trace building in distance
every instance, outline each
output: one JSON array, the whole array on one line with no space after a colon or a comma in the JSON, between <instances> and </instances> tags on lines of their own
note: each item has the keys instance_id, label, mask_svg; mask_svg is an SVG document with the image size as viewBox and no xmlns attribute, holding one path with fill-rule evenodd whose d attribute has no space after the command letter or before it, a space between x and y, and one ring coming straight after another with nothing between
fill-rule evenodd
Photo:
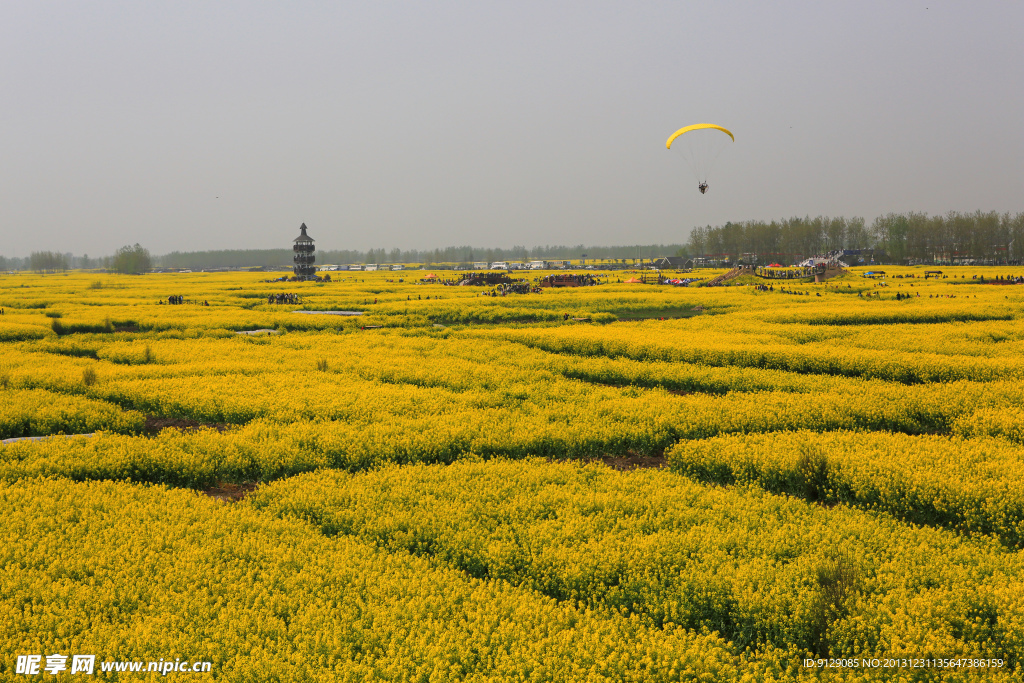
<instances>
[{"instance_id":1,"label":"building in distance","mask_svg":"<svg viewBox=\"0 0 1024 683\"><path fill-rule=\"evenodd\" d=\"M315 254L315 247L313 238L307 236L307 226L303 222L300 228L300 235L294 240L293 249L294 253L293 258L293 268L294 276L302 280L311 280L316 279Z\"/></svg>"}]
</instances>

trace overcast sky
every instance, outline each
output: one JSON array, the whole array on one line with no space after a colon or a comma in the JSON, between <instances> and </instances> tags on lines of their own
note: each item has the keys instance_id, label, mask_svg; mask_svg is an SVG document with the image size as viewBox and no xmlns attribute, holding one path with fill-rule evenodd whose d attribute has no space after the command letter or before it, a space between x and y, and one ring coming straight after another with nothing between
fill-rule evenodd
<instances>
[{"instance_id":1,"label":"overcast sky","mask_svg":"<svg viewBox=\"0 0 1024 683\"><path fill-rule=\"evenodd\" d=\"M59 2L3 0L0 11L0 254L12 257L46 249L100 255L137 241L152 251L288 247L304 221L321 249L681 242L695 225L819 214L873 217L889 211L1024 211L1024 2L918 0L895 2L502 2ZM664 147L667 136L681 126L706 120L731 128L737 138L716 165L703 197L686 163Z\"/></svg>"}]
</instances>

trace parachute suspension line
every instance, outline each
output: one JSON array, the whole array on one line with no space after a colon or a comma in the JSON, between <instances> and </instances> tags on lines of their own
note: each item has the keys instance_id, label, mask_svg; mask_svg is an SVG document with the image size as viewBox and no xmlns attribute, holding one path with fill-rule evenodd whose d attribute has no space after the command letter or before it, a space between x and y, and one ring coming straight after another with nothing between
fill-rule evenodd
<instances>
[{"instance_id":1,"label":"parachute suspension line","mask_svg":"<svg viewBox=\"0 0 1024 683\"><path fill-rule=\"evenodd\" d=\"M701 157L697 136L686 136L687 146L689 151L687 159L696 179L701 183L706 179L704 169L702 169L700 161Z\"/></svg>"},{"instance_id":2,"label":"parachute suspension line","mask_svg":"<svg viewBox=\"0 0 1024 683\"><path fill-rule=\"evenodd\" d=\"M684 155L699 185L707 183L709 176L714 169L715 163L724 150L725 144L721 139L708 135L703 132L694 135L682 136L686 143Z\"/></svg>"},{"instance_id":3,"label":"parachute suspension line","mask_svg":"<svg viewBox=\"0 0 1024 683\"><path fill-rule=\"evenodd\" d=\"M724 144L722 145L718 145L717 147L710 156L707 165L706 174L710 174L714 169L719 158L726 148Z\"/></svg>"},{"instance_id":4,"label":"parachute suspension line","mask_svg":"<svg viewBox=\"0 0 1024 683\"><path fill-rule=\"evenodd\" d=\"M707 178L708 171L707 162L709 156L710 142L707 135L698 134L683 136L676 144L685 141L685 147L681 150L698 182L704 182Z\"/></svg>"}]
</instances>

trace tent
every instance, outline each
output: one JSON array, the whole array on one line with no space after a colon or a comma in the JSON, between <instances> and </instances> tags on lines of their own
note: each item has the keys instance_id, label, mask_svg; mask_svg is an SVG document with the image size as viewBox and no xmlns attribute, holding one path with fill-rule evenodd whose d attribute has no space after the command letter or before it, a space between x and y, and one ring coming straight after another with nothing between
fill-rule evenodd
<instances>
[{"instance_id":1,"label":"tent","mask_svg":"<svg viewBox=\"0 0 1024 683\"><path fill-rule=\"evenodd\" d=\"M635 277L633 277L623 282L628 283L638 283L642 285L643 281Z\"/></svg>"},{"instance_id":2,"label":"tent","mask_svg":"<svg viewBox=\"0 0 1024 683\"><path fill-rule=\"evenodd\" d=\"M768 266L774 268L783 267L781 264L777 263L773 263Z\"/></svg>"},{"instance_id":3,"label":"tent","mask_svg":"<svg viewBox=\"0 0 1024 683\"><path fill-rule=\"evenodd\" d=\"M435 274L432 273L427 275L422 279L436 279L437 276Z\"/></svg>"}]
</instances>

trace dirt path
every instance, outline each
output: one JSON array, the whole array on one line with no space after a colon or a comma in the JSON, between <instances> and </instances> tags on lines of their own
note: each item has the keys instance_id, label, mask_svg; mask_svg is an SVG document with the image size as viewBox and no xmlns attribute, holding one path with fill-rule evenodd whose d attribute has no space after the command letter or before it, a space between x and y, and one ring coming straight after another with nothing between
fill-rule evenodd
<instances>
[{"instance_id":1,"label":"dirt path","mask_svg":"<svg viewBox=\"0 0 1024 683\"><path fill-rule=\"evenodd\" d=\"M664 455L644 455L630 454L626 456L605 456L600 459L604 464L618 471L628 471L640 469L662 469L668 467L667 460Z\"/></svg>"},{"instance_id":2,"label":"dirt path","mask_svg":"<svg viewBox=\"0 0 1024 683\"><path fill-rule=\"evenodd\" d=\"M232 503L240 501L249 493L255 490L258 485L256 482L245 482L241 484L235 484L222 482L218 485L202 491L203 494L214 499Z\"/></svg>"}]
</instances>

